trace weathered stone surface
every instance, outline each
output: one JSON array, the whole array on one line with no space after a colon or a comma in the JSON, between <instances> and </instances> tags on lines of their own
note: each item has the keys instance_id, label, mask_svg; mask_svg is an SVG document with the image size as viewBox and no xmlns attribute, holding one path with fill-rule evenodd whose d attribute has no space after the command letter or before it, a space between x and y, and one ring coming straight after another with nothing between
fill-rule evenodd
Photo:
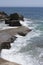
<instances>
[{"instance_id":1,"label":"weathered stone surface","mask_svg":"<svg viewBox=\"0 0 43 65\"><path fill-rule=\"evenodd\" d=\"M11 47L10 42L8 41L4 42L3 41L0 45L0 53L2 49L10 49Z\"/></svg>"},{"instance_id":2,"label":"weathered stone surface","mask_svg":"<svg viewBox=\"0 0 43 65\"><path fill-rule=\"evenodd\" d=\"M15 36L13 36L6 41L9 41L11 43L13 43L16 39L18 37Z\"/></svg>"},{"instance_id":3,"label":"weathered stone surface","mask_svg":"<svg viewBox=\"0 0 43 65\"><path fill-rule=\"evenodd\" d=\"M19 35L24 36L26 35L26 33L20 32L18 32Z\"/></svg>"},{"instance_id":4,"label":"weathered stone surface","mask_svg":"<svg viewBox=\"0 0 43 65\"><path fill-rule=\"evenodd\" d=\"M10 42L8 41L4 42L2 42L1 45L1 49L10 49L11 45L10 47Z\"/></svg>"},{"instance_id":5,"label":"weathered stone surface","mask_svg":"<svg viewBox=\"0 0 43 65\"><path fill-rule=\"evenodd\" d=\"M3 49L10 49L11 47L10 43L13 43L16 39L17 37L14 36L10 38L6 41L3 41L0 45L0 51Z\"/></svg>"},{"instance_id":6,"label":"weathered stone surface","mask_svg":"<svg viewBox=\"0 0 43 65\"><path fill-rule=\"evenodd\" d=\"M18 34L22 36L26 36L27 33L25 32L30 32L32 30L30 29L29 29L24 32L18 32Z\"/></svg>"},{"instance_id":7,"label":"weathered stone surface","mask_svg":"<svg viewBox=\"0 0 43 65\"><path fill-rule=\"evenodd\" d=\"M7 48L5 49L10 48L10 42L8 41L7 40L12 36L7 33L3 32L1 33L0 34L0 52L2 48L3 49Z\"/></svg>"},{"instance_id":8,"label":"weathered stone surface","mask_svg":"<svg viewBox=\"0 0 43 65\"><path fill-rule=\"evenodd\" d=\"M4 32L0 32L0 44L3 42L7 41L10 37L11 39L11 35L6 32L2 31Z\"/></svg>"},{"instance_id":9,"label":"weathered stone surface","mask_svg":"<svg viewBox=\"0 0 43 65\"><path fill-rule=\"evenodd\" d=\"M20 22L18 21L20 20L12 20L9 22L9 26L21 26Z\"/></svg>"},{"instance_id":10,"label":"weathered stone surface","mask_svg":"<svg viewBox=\"0 0 43 65\"><path fill-rule=\"evenodd\" d=\"M10 20L23 20L24 22L24 17L21 15L17 13L12 13L14 14L10 14Z\"/></svg>"},{"instance_id":11,"label":"weathered stone surface","mask_svg":"<svg viewBox=\"0 0 43 65\"><path fill-rule=\"evenodd\" d=\"M18 34L22 36L25 36L29 31L30 33L31 29L27 29L29 28L22 26L20 26L17 28L8 29L0 31L0 47L1 49L5 48L3 49L7 48L5 49L10 48L10 43L14 42L15 39L16 41L16 37L14 35ZM7 47L7 45L8 45L8 46Z\"/></svg>"},{"instance_id":12,"label":"weathered stone surface","mask_svg":"<svg viewBox=\"0 0 43 65\"><path fill-rule=\"evenodd\" d=\"M17 34L22 32L22 33L26 34L30 32L31 30L32 32L32 30L24 26L19 26L15 28L13 28L2 30L0 32L0 41L4 40L2 39L6 40L6 38L8 39L9 37L10 39L12 35L13 36ZM4 36L8 36L6 37L4 38Z\"/></svg>"}]
</instances>

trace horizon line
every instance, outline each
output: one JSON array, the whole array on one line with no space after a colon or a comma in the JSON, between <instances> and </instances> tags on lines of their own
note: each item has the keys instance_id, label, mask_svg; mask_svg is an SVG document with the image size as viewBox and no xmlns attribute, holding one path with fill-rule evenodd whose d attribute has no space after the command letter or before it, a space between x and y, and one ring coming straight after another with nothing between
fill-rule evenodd
<instances>
[{"instance_id":1,"label":"horizon line","mask_svg":"<svg viewBox=\"0 0 43 65\"><path fill-rule=\"evenodd\" d=\"M43 7L43 6L0 6L1 7Z\"/></svg>"}]
</instances>

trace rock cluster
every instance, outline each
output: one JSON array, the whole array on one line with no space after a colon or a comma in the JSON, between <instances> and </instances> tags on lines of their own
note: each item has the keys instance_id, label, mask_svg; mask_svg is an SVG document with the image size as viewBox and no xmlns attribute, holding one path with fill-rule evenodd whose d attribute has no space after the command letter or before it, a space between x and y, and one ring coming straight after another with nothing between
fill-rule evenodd
<instances>
[{"instance_id":1,"label":"rock cluster","mask_svg":"<svg viewBox=\"0 0 43 65\"><path fill-rule=\"evenodd\" d=\"M9 24L9 26L21 26L20 21L20 20L24 21L24 17L21 15L17 13L13 13L12 15L11 13L8 19L5 19L5 24Z\"/></svg>"},{"instance_id":2,"label":"rock cluster","mask_svg":"<svg viewBox=\"0 0 43 65\"><path fill-rule=\"evenodd\" d=\"M10 16L10 20L20 20L24 21L24 17L21 15L17 13L12 13L14 14L10 14L9 18Z\"/></svg>"},{"instance_id":3,"label":"rock cluster","mask_svg":"<svg viewBox=\"0 0 43 65\"><path fill-rule=\"evenodd\" d=\"M20 20L22 20L24 22L24 17L23 16L17 13L10 14L9 16L5 12L0 12L0 20L3 19L5 20L5 24L8 24L9 26L16 26L20 28L16 28L16 29L11 29L10 30L9 29L4 31L3 29L2 33L5 33L5 34L1 35L1 33L0 33L0 41L2 40L2 42L0 42L0 52L2 49L8 49L11 48L11 46L10 43L13 43L15 39L16 40L17 37L13 35L18 34L22 36L25 36L26 34L32 30L25 27L24 27L20 24ZM10 34L11 36L7 35ZM5 37L4 39L3 37ZM6 33L7 33L7 34ZM6 34L6 35L5 34ZM3 36L4 35L4 36Z\"/></svg>"}]
</instances>

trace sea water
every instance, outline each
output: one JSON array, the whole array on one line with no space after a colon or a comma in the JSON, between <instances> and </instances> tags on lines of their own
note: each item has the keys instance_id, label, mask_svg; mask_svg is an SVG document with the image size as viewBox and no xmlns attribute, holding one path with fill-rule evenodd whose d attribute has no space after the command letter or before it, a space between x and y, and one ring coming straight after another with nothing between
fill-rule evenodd
<instances>
[{"instance_id":1,"label":"sea water","mask_svg":"<svg viewBox=\"0 0 43 65\"><path fill-rule=\"evenodd\" d=\"M23 65L43 65L43 12L42 11L43 11L43 8L0 8L0 10L2 10L10 14L11 12L13 13L13 12L19 12L22 13L22 15L24 15L25 18L24 18L24 22L22 23L22 21L19 22L21 23L22 25L25 26L33 30L30 32L25 37L18 35L18 34L16 35L18 37L13 43L11 43L11 48L8 50L7 49L4 49L2 50L1 55L2 58L6 59L6 60L12 61L12 62L16 62ZM0 26L2 29L4 28L5 29L7 27L7 25L5 25L4 23L0 23ZM2 26L4 27L2 28ZM10 11L10 13L9 12ZM2 25L2 24L4 24ZM24 25L23 24L24 24ZM4 26L3 26L4 25ZM5 27L5 28L4 28ZM9 27L8 28L9 28ZM0 29L1 30L1 29Z\"/></svg>"}]
</instances>

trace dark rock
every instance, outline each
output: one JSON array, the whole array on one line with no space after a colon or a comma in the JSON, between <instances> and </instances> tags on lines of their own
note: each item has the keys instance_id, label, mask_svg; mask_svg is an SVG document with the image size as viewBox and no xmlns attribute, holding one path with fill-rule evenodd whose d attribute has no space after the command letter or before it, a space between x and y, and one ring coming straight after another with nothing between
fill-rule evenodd
<instances>
[{"instance_id":1,"label":"dark rock","mask_svg":"<svg viewBox=\"0 0 43 65\"><path fill-rule=\"evenodd\" d=\"M6 41L9 41L11 43L13 43L16 39L18 37L15 36L13 36Z\"/></svg>"},{"instance_id":2,"label":"dark rock","mask_svg":"<svg viewBox=\"0 0 43 65\"><path fill-rule=\"evenodd\" d=\"M0 53L2 49L10 49L11 47L10 43L13 43L16 39L18 37L15 36L13 36L6 41L7 42L2 42L0 45Z\"/></svg>"},{"instance_id":3,"label":"dark rock","mask_svg":"<svg viewBox=\"0 0 43 65\"><path fill-rule=\"evenodd\" d=\"M20 22L17 20L12 20L9 22L9 26L21 26Z\"/></svg>"},{"instance_id":4,"label":"dark rock","mask_svg":"<svg viewBox=\"0 0 43 65\"><path fill-rule=\"evenodd\" d=\"M26 35L26 33L20 32L18 32L19 35L24 36Z\"/></svg>"},{"instance_id":5,"label":"dark rock","mask_svg":"<svg viewBox=\"0 0 43 65\"><path fill-rule=\"evenodd\" d=\"M28 29L23 32L22 30L22 32L18 32L18 34L22 36L26 36L27 33L33 30L26 28ZM24 29L25 29L25 28L24 27Z\"/></svg>"},{"instance_id":6,"label":"dark rock","mask_svg":"<svg viewBox=\"0 0 43 65\"><path fill-rule=\"evenodd\" d=\"M27 29L29 30L25 30L29 32L33 30L31 29Z\"/></svg>"},{"instance_id":7,"label":"dark rock","mask_svg":"<svg viewBox=\"0 0 43 65\"><path fill-rule=\"evenodd\" d=\"M7 42L2 42L0 46L0 50L5 49L10 49L11 48L10 43L9 41L5 41Z\"/></svg>"},{"instance_id":8,"label":"dark rock","mask_svg":"<svg viewBox=\"0 0 43 65\"><path fill-rule=\"evenodd\" d=\"M4 12L0 12L0 19L4 19L8 17L8 15Z\"/></svg>"},{"instance_id":9,"label":"dark rock","mask_svg":"<svg viewBox=\"0 0 43 65\"><path fill-rule=\"evenodd\" d=\"M9 26L21 26L20 21L19 23L20 20L24 21L24 17L21 15L17 13L12 13L14 14L9 14L11 15L7 17L9 18L5 19L5 24L9 24Z\"/></svg>"},{"instance_id":10,"label":"dark rock","mask_svg":"<svg viewBox=\"0 0 43 65\"><path fill-rule=\"evenodd\" d=\"M10 15L10 20L20 20L24 21L24 17L21 15L17 13L14 13Z\"/></svg>"},{"instance_id":11,"label":"dark rock","mask_svg":"<svg viewBox=\"0 0 43 65\"><path fill-rule=\"evenodd\" d=\"M0 12L0 14L4 15L8 15L4 12Z\"/></svg>"},{"instance_id":12,"label":"dark rock","mask_svg":"<svg viewBox=\"0 0 43 65\"><path fill-rule=\"evenodd\" d=\"M10 24L9 19L5 19L5 24L9 24L9 22Z\"/></svg>"}]
</instances>

